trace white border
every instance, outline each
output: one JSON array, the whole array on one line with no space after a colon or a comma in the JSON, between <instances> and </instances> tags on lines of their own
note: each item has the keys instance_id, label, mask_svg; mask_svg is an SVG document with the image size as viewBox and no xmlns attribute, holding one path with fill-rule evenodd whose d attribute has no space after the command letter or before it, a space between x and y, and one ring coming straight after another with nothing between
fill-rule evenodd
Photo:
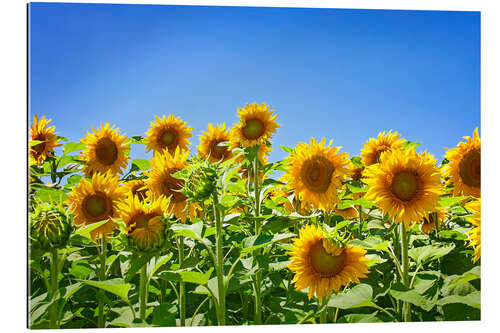
<instances>
[{"instance_id":1,"label":"white border","mask_svg":"<svg viewBox=\"0 0 500 333\"><path fill-rule=\"evenodd\" d=\"M295 325L263 326L257 330L301 331L306 328L325 332L329 330L356 332L418 331L425 330L435 331L442 330L460 332L468 332L498 327L498 308L500 270L497 262L498 238L500 234L500 218L496 212L498 193L500 186L496 172L499 168L498 148L500 131L498 127L500 85L499 81L500 41L499 34L500 28L499 1L473 0L432 0L410 1L379 0L295 1L249 1L223 0L199 1L187 0L167 1L141 0L97 1L62 1L54 0L50 2L159 4L241 6L343 8L442 10L481 11L482 30L481 83L482 117L481 128L483 159L482 206L483 210L482 261L482 320L478 322L416 323L406 324L354 324L333 326L329 325L301 326ZM0 226L2 297L1 307L2 329L7 332L27 331L26 324L26 150L26 2L21 0L1 0L0 29L2 50L0 54L0 107L2 118L1 143L1 174L6 175L2 179ZM135 332L155 332L161 330L189 332L225 331L234 330L235 327L165 328L131 329ZM254 331L256 327L237 326L240 331ZM96 329L86 329L85 332L103 332Z\"/></svg>"}]
</instances>

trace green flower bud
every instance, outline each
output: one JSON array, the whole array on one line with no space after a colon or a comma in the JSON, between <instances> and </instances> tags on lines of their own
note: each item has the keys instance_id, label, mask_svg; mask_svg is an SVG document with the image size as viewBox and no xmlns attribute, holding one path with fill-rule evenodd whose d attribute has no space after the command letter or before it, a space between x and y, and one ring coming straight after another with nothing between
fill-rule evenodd
<instances>
[{"instance_id":1,"label":"green flower bud","mask_svg":"<svg viewBox=\"0 0 500 333\"><path fill-rule=\"evenodd\" d=\"M44 250L48 250L52 248L64 248L68 243L73 228L71 219L63 208L60 206L52 204L41 204L36 206L34 212L30 214L30 234L32 242L32 245L40 248Z\"/></svg>"},{"instance_id":2,"label":"green flower bud","mask_svg":"<svg viewBox=\"0 0 500 333\"><path fill-rule=\"evenodd\" d=\"M217 183L217 171L214 165L209 165L203 162L199 162L192 165L184 188L184 194L194 201L201 202L209 198L216 189Z\"/></svg>"}]
</instances>

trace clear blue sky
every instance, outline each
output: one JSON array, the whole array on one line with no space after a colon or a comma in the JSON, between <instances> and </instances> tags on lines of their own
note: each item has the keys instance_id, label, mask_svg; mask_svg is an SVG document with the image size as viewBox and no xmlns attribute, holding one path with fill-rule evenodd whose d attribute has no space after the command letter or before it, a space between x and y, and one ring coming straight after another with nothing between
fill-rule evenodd
<instances>
[{"instance_id":1,"label":"clear blue sky","mask_svg":"<svg viewBox=\"0 0 500 333\"><path fill-rule=\"evenodd\" d=\"M470 135L480 124L480 12L459 12L270 8L32 3L29 8L30 58L30 120L34 113L52 118L58 134L77 142L90 127L106 120L118 126L128 135L144 135L155 115L178 115L193 128L192 149L199 145L198 135L210 123L225 122L229 126L237 121L236 109L250 102L267 103L277 112L280 127L274 137L271 162L287 156L278 146L295 146L298 141L309 142L310 137L334 139L334 143L352 156L359 155L363 143L383 130L396 129L408 140L417 141L440 160L445 154L443 147L454 147L463 135ZM150 159L141 145L133 145L131 157Z\"/></svg>"}]
</instances>

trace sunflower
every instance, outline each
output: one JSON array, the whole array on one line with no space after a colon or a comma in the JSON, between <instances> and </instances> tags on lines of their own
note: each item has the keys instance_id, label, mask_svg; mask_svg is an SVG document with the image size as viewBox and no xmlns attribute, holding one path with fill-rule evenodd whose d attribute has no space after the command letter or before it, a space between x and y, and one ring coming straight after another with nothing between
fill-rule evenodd
<instances>
[{"instance_id":1,"label":"sunflower","mask_svg":"<svg viewBox=\"0 0 500 333\"><path fill-rule=\"evenodd\" d=\"M348 176L354 181L360 181L362 177L363 167L360 167L356 165L351 161L353 160L349 160L348 167L348 172L349 170Z\"/></svg>"},{"instance_id":2,"label":"sunflower","mask_svg":"<svg viewBox=\"0 0 500 333\"><path fill-rule=\"evenodd\" d=\"M238 111L240 122L236 124L232 127L230 132L231 142L240 143L245 147L250 147L264 144L268 141L279 126L279 124L274 121L277 115L275 115L273 110L269 110L270 107L263 103L259 106L256 102L252 104L248 104L243 108L239 108Z\"/></svg>"},{"instance_id":3,"label":"sunflower","mask_svg":"<svg viewBox=\"0 0 500 333\"><path fill-rule=\"evenodd\" d=\"M407 150L394 150L381 155L381 162L370 166L365 169L365 181L370 187L365 195L366 199L374 201L383 210L396 219L396 223L404 222L406 226L413 222L419 221L437 206L442 187L439 170L436 166L436 161L434 157L426 152L420 155L416 153L414 147Z\"/></svg>"},{"instance_id":4,"label":"sunflower","mask_svg":"<svg viewBox=\"0 0 500 333\"><path fill-rule=\"evenodd\" d=\"M170 199L169 208L173 214L184 222L186 219L189 210L190 216L194 216L196 209L196 204L190 204L187 208L187 197L179 191L184 187L184 180L175 178L171 175L183 169L187 166L187 159L189 154L189 150L182 151L178 146L172 156L167 149L162 153L155 154L151 160L151 170L145 174L149 177L145 182L151 196L154 200L163 195Z\"/></svg>"},{"instance_id":5,"label":"sunflower","mask_svg":"<svg viewBox=\"0 0 500 333\"><path fill-rule=\"evenodd\" d=\"M349 206L349 207L341 209L340 210L337 206L335 209L335 212L336 214L341 216L346 220L350 220L355 218L358 217L358 212L353 206Z\"/></svg>"},{"instance_id":6,"label":"sunflower","mask_svg":"<svg viewBox=\"0 0 500 333\"><path fill-rule=\"evenodd\" d=\"M80 141L88 146L82 152L82 159L86 162L87 166L84 170L84 172L87 177L91 177L95 172L105 173L109 170L114 173L121 174L123 168L126 168L129 158L126 153L129 149L129 143L124 143L127 139L126 135L121 135L120 130L114 126L110 127L107 121L103 126L102 122L100 128L95 129L93 126L91 126L93 133L86 132L85 138Z\"/></svg>"},{"instance_id":7,"label":"sunflower","mask_svg":"<svg viewBox=\"0 0 500 333\"><path fill-rule=\"evenodd\" d=\"M91 237L94 241L103 236L108 237L117 226L111 219L118 216L117 211L118 205L120 201L125 199L125 188L119 185L119 177L110 171L104 174L98 173L94 173L90 182L86 179L82 178L69 195L67 201L74 213L74 224L78 226L86 226L104 220L109 220L109 221L91 232Z\"/></svg>"},{"instance_id":8,"label":"sunflower","mask_svg":"<svg viewBox=\"0 0 500 333\"><path fill-rule=\"evenodd\" d=\"M364 147L361 151L361 157L364 165L369 166L380 162L380 158L382 153L386 151L390 151L395 149L399 149L405 140L400 138L401 135L397 132L393 132L391 130L386 134L384 130L384 132L379 133L377 138L371 138L363 145Z\"/></svg>"},{"instance_id":9,"label":"sunflower","mask_svg":"<svg viewBox=\"0 0 500 333\"><path fill-rule=\"evenodd\" d=\"M337 292L342 286L346 286L351 282L359 284L359 278L366 278L369 271L366 263L369 259L365 257L366 250L356 247L348 245L342 247L335 242L328 239L319 226L315 226L307 225L299 231L299 238L293 239L292 251L287 254L291 256L291 263L287 266L290 270L296 273L292 281L295 285L296 289L301 290L308 287L308 298L311 299L314 294L320 301L326 294L329 298L333 290Z\"/></svg>"},{"instance_id":10,"label":"sunflower","mask_svg":"<svg viewBox=\"0 0 500 333\"><path fill-rule=\"evenodd\" d=\"M132 193L134 197L137 197L140 201L144 201L147 196L148 191L147 189L145 180L141 179L135 179L137 180L132 180L124 183L124 187L126 188L127 192L128 193Z\"/></svg>"},{"instance_id":11,"label":"sunflower","mask_svg":"<svg viewBox=\"0 0 500 333\"><path fill-rule=\"evenodd\" d=\"M470 195L479 198L481 197L481 141L478 134L478 129L476 128L473 133L472 138L465 136L466 142L460 142L456 148L449 149L445 154L445 158L449 160L449 164L445 165L444 177L450 177L450 181L454 187L454 195L458 196L463 195Z\"/></svg>"},{"instance_id":12,"label":"sunflower","mask_svg":"<svg viewBox=\"0 0 500 333\"><path fill-rule=\"evenodd\" d=\"M179 147L181 151L185 151L190 143L188 139L192 136L191 132L193 129L185 125L188 123L182 121L179 117L174 117L171 113L167 119L165 115L161 118L155 115L156 123L150 122L151 128L149 128L143 141L146 145L146 150L162 153L164 149L168 149L171 155L175 153L177 147Z\"/></svg>"},{"instance_id":13,"label":"sunflower","mask_svg":"<svg viewBox=\"0 0 500 333\"><path fill-rule=\"evenodd\" d=\"M227 145L219 145L222 143L229 143L229 133L226 129L225 122L220 127L218 123L215 128L212 123L209 123L208 128L208 132L203 131L203 135L200 135L200 144L197 148L198 150L198 154L204 161L208 158L211 163L215 163L220 161L224 161L232 157L232 153Z\"/></svg>"},{"instance_id":14,"label":"sunflower","mask_svg":"<svg viewBox=\"0 0 500 333\"><path fill-rule=\"evenodd\" d=\"M152 201L142 201L131 193L129 193L127 202L122 202L119 207L119 214L127 226L126 234L139 251L156 250L163 245L165 226L162 219L164 214L167 210L168 205L168 201L163 195Z\"/></svg>"},{"instance_id":15,"label":"sunflower","mask_svg":"<svg viewBox=\"0 0 500 333\"><path fill-rule=\"evenodd\" d=\"M55 130L55 126L46 127L52 120L47 120L45 116L42 116L39 120L37 116L38 115L34 115L34 120L31 126L30 132L31 138L29 148L30 146L30 154L35 160L38 166L41 166L48 156L54 156L54 148L62 145L58 144L58 140L54 132ZM40 143L33 143L33 141L40 141Z\"/></svg>"},{"instance_id":16,"label":"sunflower","mask_svg":"<svg viewBox=\"0 0 500 333\"><path fill-rule=\"evenodd\" d=\"M474 212L474 216L466 218L466 219L476 227L469 232L469 236L467 240L471 241L468 246L474 246L475 250L474 249L474 254L473 263L475 263L480 259L481 253L481 198L470 202L466 204L466 208Z\"/></svg>"},{"instance_id":17,"label":"sunflower","mask_svg":"<svg viewBox=\"0 0 500 333\"><path fill-rule=\"evenodd\" d=\"M299 143L292 154L287 158L288 172L282 177L288 182L290 187L295 189L295 192L302 205L311 205L315 208L326 210L332 209L339 200L338 195L338 191L342 186L341 181L349 171L346 169L348 153L336 153L341 147L330 147L332 140L326 147L324 137L319 144L314 138L311 138L310 144L303 143Z\"/></svg>"},{"instance_id":18,"label":"sunflower","mask_svg":"<svg viewBox=\"0 0 500 333\"><path fill-rule=\"evenodd\" d=\"M420 228L421 226L421 231L427 234L430 234L436 227L436 223L435 216L433 213L429 213L428 215L424 217L421 221ZM441 225L445 217L445 212L442 208L436 212L437 221L438 225Z\"/></svg>"}]
</instances>

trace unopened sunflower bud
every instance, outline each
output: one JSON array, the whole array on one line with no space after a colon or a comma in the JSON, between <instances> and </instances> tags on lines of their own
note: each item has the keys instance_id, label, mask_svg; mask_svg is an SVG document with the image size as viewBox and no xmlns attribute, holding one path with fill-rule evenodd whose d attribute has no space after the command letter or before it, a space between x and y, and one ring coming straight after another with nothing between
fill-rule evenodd
<instances>
[{"instance_id":1,"label":"unopened sunflower bud","mask_svg":"<svg viewBox=\"0 0 500 333\"><path fill-rule=\"evenodd\" d=\"M36 207L34 212L30 216L30 233L33 245L46 250L53 248L62 248L67 245L73 228L71 220L63 208L59 206L51 204L41 204Z\"/></svg>"},{"instance_id":2,"label":"unopened sunflower bud","mask_svg":"<svg viewBox=\"0 0 500 333\"><path fill-rule=\"evenodd\" d=\"M197 163L192 166L188 178L187 182L185 184L185 194L194 201L200 202L205 200L209 198L211 194L215 191L217 183L217 172L214 166L208 165L204 163Z\"/></svg>"}]
</instances>

